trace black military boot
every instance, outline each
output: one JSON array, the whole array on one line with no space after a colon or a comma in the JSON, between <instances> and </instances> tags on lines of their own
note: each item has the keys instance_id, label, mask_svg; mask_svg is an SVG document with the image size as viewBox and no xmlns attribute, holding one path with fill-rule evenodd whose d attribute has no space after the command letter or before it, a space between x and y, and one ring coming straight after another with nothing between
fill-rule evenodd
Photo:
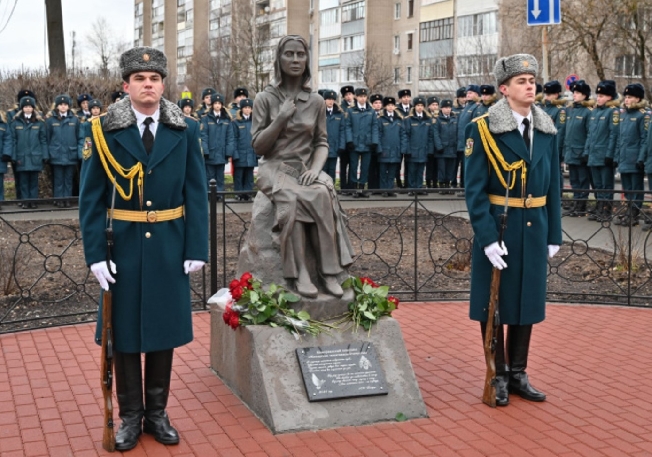
<instances>
[{"instance_id":1,"label":"black military boot","mask_svg":"<svg viewBox=\"0 0 652 457\"><path fill-rule=\"evenodd\" d=\"M601 220L601 216L605 202L603 201L597 201L596 204L595 208L590 212L590 214L587 219L593 221L599 221Z\"/></svg>"},{"instance_id":2,"label":"black military boot","mask_svg":"<svg viewBox=\"0 0 652 457\"><path fill-rule=\"evenodd\" d=\"M611 220L612 212L612 208L613 206L611 201L604 201L603 204L602 211L600 215L600 219L599 220L603 222L606 222Z\"/></svg>"},{"instance_id":3,"label":"black military boot","mask_svg":"<svg viewBox=\"0 0 652 457\"><path fill-rule=\"evenodd\" d=\"M527 400L537 402L541 402L546 400L546 395L530 385L526 371L529 347L532 329L532 325L509 325L507 333L507 345L508 361L510 366L509 383L509 392L516 394Z\"/></svg>"},{"instance_id":4,"label":"black military boot","mask_svg":"<svg viewBox=\"0 0 652 457\"><path fill-rule=\"evenodd\" d=\"M571 213L570 216L572 217L585 217L587 214L587 202L585 201L577 201L572 215Z\"/></svg>"},{"instance_id":5,"label":"black military boot","mask_svg":"<svg viewBox=\"0 0 652 457\"><path fill-rule=\"evenodd\" d=\"M567 205L567 209L566 210L562 212L562 216L576 217L575 216L575 210L578 203L579 202L573 201Z\"/></svg>"},{"instance_id":6,"label":"black military boot","mask_svg":"<svg viewBox=\"0 0 652 457\"><path fill-rule=\"evenodd\" d=\"M509 403L509 393L508 389L509 373L509 367L506 363L505 358L505 351L503 326L499 324L497 331L497 343L495 356L496 376L496 406L507 406ZM486 322L481 322L481 331L484 345L484 340L486 332Z\"/></svg>"},{"instance_id":7,"label":"black military boot","mask_svg":"<svg viewBox=\"0 0 652 457\"><path fill-rule=\"evenodd\" d=\"M134 448L142 431L142 420L144 412L141 361L141 353L126 353L114 352L116 394L119 407L119 416L122 421L116 435L116 450L125 451Z\"/></svg>"},{"instance_id":8,"label":"black military boot","mask_svg":"<svg viewBox=\"0 0 652 457\"><path fill-rule=\"evenodd\" d=\"M145 355L145 410L143 431L154 436L155 440L165 445L175 444L179 444L179 436L177 431L170 424L166 411L167 403L169 394L173 355L173 349L168 350L152 352Z\"/></svg>"}]
</instances>

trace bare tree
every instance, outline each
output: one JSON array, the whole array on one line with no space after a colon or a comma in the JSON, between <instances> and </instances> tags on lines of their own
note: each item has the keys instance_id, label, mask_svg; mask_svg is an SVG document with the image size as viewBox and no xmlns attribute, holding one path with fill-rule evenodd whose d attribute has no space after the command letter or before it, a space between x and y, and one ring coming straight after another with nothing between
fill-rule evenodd
<instances>
[{"instance_id":1,"label":"bare tree","mask_svg":"<svg viewBox=\"0 0 652 457\"><path fill-rule=\"evenodd\" d=\"M95 59L100 72L104 77L108 77L112 68L117 68L119 56L128 48L128 43L117 40L109 23L104 17L99 17L92 23L92 32L87 33L86 38L86 45Z\"/></svg>"},{"instance_id":2,"label":"bare tree","mask_svg":"<svg viewBox=\"0 0 652 457\"><path fill-rule=\"evenodd\" d=\"M633 78L640 82L648 89L650 81L649 67L651 62L650 57L652 50L652 5L649 1L631 0L620 1L613 13L616 17L618 44L614 50L619 54L615 56L616 62L615 69L618 76L625 77L628 84ZM652 95L647 91L648 99L652 101Z\"/></svg>"}]
</instances>

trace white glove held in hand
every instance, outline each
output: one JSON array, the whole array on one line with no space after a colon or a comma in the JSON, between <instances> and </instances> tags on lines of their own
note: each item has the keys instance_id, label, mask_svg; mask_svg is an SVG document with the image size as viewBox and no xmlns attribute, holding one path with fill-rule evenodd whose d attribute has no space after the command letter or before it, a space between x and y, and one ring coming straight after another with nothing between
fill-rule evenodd
<instances>
[{"instance_id":1,"label":"white glove held in hand","mask_svg":"<svg viewBox=\"0 0 652 457\"><path fill-rule=\"evenodd\" d=\"M191 272L195 272L201 269L205 264L205 262L196 260L186 260L183 265L184 269L184 273L187 274Z\"/></svg>"},{"instance_id":2,"label":"white glove held in hand","mask_svg":"<svg viewBox=\"0 0 652 457\"><path fill-rule=\"evenodd\" d=\"M548 245L548 252L549 258L553 258L557 253L559 251L560 247L559 245Z\"/></svg>"},{"instance_id":3,"label":"white glove held in hand","mask_svg":"<svg viewBox=\"0 0 652 457\"><path fill-rule=\"evenodd\" d=\"M110 261L111 269L110 273L109 268L108 270L106 260L101 262L95 263L90 266L91 271L97 279L100 285L105 291L109 291L109 287L108 282L113 284L117 281L111 276L111 272L115 275L117 273L116 268L116 264L112 261Z\"/></svg>"},{"instance_id":4,"label":"white glove held in hand","mask_svg":"<svg viewBox=\"0 0 652 457\"><path fill-rule=\"evenodd\" d=\"M484 248L485 254L493 266L498 269L501 270L507 267L506 262L501 257L509 254L503 241L500 246L498 242L494 242Z\"/></svg>"}]
</instances>

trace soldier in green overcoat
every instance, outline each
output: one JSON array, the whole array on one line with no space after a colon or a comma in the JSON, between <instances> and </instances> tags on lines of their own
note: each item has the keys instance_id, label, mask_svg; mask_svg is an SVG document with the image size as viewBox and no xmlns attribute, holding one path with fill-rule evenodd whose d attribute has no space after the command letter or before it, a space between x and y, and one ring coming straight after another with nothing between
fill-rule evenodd
<instances>
[{"instance_id":1,"label":"soldier in green overcoat","mask_svg":"<svg viewBox=\"0 0 652 457\"><path fill-rule=\"evenodd\" d=\"M472 257L470 311L470 318L481 322L481 331L485 333L493 267L502 270L498 303L500 315L496 353L496 403L501 406L509 403L509 391L531 401L544 401L546 395L530 386L526 370L532 324L544 321L548 265L547 258L556 254L562 241L561 232L559 166L555 128L550 117L535 105L535 79L538 67L536 59L529 54L518 54L497 60L494 71L499 88L504 97L483 116L474 119L466 130L466 200L470 219L475 235ZM500 216L508 204L508 220L502 243L499 243ZM503 324L507 324L507 339L503 344ZM507 186L510 194L506 199Z\"/></svg>"},{"instance_id":2,"label":"soldier in green overcoat","mask_svg":"<svg viewBox=\"0 0 652 457\"><path fill-rule=\"evenodd\" d=\"M116 435L116 450L126 450L135 447L142 431L153 435L156 440L165 444L179 443L178 432L171 426L165 410L169 393L174 348L187 344L193 339L189 274L202 268L208 257L208 236L207 191L203 159L199 144L199 122L183 114L175 104L163 98L163 79L167 74L167 59L163 53L151 47L137 47L124 52L119 61L127 97L110 106L105 116L92 121L92 146L84 150L79 211L86 261L103 288L113 292L113 312L115 379L121 425ZM111 263L108 269L105 229L108 214L112 214L114 237ZM142 380L141 353L145 353L145 376ZM115 210L111 210L115 176L116 182ZM100 320L96 337L99 341L102 322Z\"/></svg>"}]
</instances>

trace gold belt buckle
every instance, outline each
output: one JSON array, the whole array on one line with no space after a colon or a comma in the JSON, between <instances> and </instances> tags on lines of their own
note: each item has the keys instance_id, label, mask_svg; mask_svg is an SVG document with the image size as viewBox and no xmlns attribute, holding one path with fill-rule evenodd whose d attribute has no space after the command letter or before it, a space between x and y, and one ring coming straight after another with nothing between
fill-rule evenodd
<instances>
[{"instance_id":1,"label":"gold belt buckle","mask_svg":"<svg viewBox=\"0 0 652 457\"><path fill-rule=\"evenodd\" d=\"M531 195L527 195L529 196L525 199L524 204L525 208L530 208L532 205L532 199Z\"/></svg>"},{"instance_id":2,"label":"gold belt buckle","mask_svg":"<svg viewBox=\"0 0 652 457\"><path fill-rule=\"evenodd\" d=\"M147 220L149 223L153 223L157 222L157 215L156 211L148 211L147 214Z\"/></svg>"}]
</instances>

